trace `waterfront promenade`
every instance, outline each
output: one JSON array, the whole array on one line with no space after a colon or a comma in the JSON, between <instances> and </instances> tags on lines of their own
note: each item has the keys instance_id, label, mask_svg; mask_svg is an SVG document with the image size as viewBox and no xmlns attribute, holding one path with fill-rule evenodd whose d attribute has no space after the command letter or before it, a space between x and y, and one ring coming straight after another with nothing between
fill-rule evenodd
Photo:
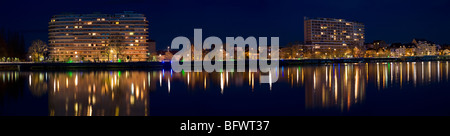
<instances>
[{"instance_id":1,"label":"waterfront promenade","mask_svg":"<svg viewBox=\"0 0 450 136\"><path fill-rule=\"evenodd\" d=\"M170 62L116 62L94 63L67 63L57 62L59 63L47 62L36 63L28 62L0 62L0 70L85 70L102 70L109 69L107 70L122 69L153 69L170 68L171 66ZM426 61L446 61L450 60L450 56L422 56L420 57L413 57L391 58L356 58L334 59L279 59L279 66L299 65L304 64L319 64L342 63L364 63L387 62L403 62ZM248 66L248 60L244 63ZM238 63L235 61L235 66ZM226 65L226 63L223 64Z\"/></svg>"}]
</instances>

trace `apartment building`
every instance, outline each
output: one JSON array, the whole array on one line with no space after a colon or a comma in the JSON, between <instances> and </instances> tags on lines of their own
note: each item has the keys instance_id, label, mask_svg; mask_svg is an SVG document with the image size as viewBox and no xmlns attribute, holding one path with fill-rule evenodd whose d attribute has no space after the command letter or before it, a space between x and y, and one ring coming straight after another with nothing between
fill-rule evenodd
<instances>
[{"instance_id":1,"label":"apartment building","mask_svg":"<svg viewBox=\"0 0 450 136\"><path fill-rule=\"evenodd\" d=\"M125 62L146 61L155 48L149 46L155 46L155 43L149 43L148 30L148 22L143 14L136 13L131 11L126 11L122 13L112 14L103 14L99 13L87 14L66 14L54 15L49 23L49 60L69 62L80 62L84 61L101 62L107 61L112 62Z\"/></svg>"}]
</instances>

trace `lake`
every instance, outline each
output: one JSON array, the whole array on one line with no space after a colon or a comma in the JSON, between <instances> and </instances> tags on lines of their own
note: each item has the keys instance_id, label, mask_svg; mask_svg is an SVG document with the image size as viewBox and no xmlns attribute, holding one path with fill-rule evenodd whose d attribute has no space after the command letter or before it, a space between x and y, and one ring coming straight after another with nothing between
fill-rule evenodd
<instances>
[{"instance_id":1,"label":"lake","mask_svg":"<svg viewBox=\"0 0 450 136\"><path fill-rule=\"evenodd\" d=\"M273 84L259 83L261 72L240 72L226 71L210 73L202 72L174 72L170 69L134 70L90 70L68 71L0 71L0 115L63 116L270 116L337 115L341 116L356 115L450 115L449 65L447 61L426 61L422 62L344 63L310 65L282 66L278 68L279 80Z\"/></svg>"}]
</instances>

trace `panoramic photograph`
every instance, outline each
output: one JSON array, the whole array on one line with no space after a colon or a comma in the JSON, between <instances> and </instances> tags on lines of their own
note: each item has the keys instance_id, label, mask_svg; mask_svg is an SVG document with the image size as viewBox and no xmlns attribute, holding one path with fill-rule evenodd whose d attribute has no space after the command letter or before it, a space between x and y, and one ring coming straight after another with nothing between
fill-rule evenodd
<instances>
[{"instance_id":1,"label":"panoramic photograph","mask_svg":"<svg viewBox=\"0 0 450 136\"><path fill-rule=\"evenodd\" d=\"M43 117L51 119L61 116L75 120L81 116L95 116L96 120L102 116L138 116L157 128L163 128L181 134L201 133L205 134L258 133L275 135L284 128L294 128L298 126L288 126L289 120L294 121L314 119L331 122L329 117L340 118L359 116L450 116L450 82L449 78L450 44L450 1L444 0L423 1L419 0L368 1L364 0L279 1L275 0L188 0L83 0L71 1L49 0L45 1L2 1L0 24L0 116L4 119L14 121L24 116ZM82 117L89 120L95 117ZM391 120L381 117L371 121L380 119ZM355 121L362 119L349 118Z\"/></svg>"}]
</instances>

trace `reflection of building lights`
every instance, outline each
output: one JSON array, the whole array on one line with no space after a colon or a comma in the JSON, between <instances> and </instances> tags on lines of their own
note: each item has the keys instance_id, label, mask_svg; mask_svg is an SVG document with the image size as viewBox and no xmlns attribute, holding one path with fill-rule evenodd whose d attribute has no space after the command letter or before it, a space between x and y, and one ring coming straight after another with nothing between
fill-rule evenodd
<instances>
[{"instance_id":1,"label":"reflection of building lights","mask_svg":"<svg viewBox=\"0 0 450 136\"><path fill-rule=\"evenodd\" d=\"M135 101L135 97L134 96L130 96L130 104L133 105L134 105Z\"/></svg>"},{"instance_id":2,"label":"reflection of building lights","mask_svg":"<svg viewBox=\"0 0 450 136\"><path fill-rule=\"evenodd\" d=\"M75 86L79 85L78 84L78 76L76 74L75 81Z\"/></svg>"},{"instance_id":3,"label":"reflection of building lights","mask_svg":"<svg viewBox=\"0 0 450 136\"><path fill-rule=\"evenodd\" d=\"M272 73L271 75L272 71L270 69L269 71L269 82L270 90L272 90ZM297 82L298 80L298 68L297 70Z\"/></svg>"},{"instance_id":4,"label":"reflection of building lights","mask_svg":"<svg viewBox=\"0 0 450 136\"><path fill-rule=\"evenodd\" d=\"M56 80L54 80L53 85L53 92L56 92Z\"/></svg>"},{"instance_id":5,"label":"reflection of building lights","mask_svg":"<svg viewBox=\"0 0 450 136\"><path fill-rule=\"evenodd\" d=\"M140 96L140 92L138 84L136 87L136 97L139 97Z\"/></svg>"},{"instance_id":6,"label":"reflection of building lights","mask_svg":"<svg viewBox=\"0 0 450 136\"><path fill-rule=\"evenodd\" d=\"M162 85L162 74L160 72L160 88Z\"/></svg>"},{"instance_id":7,"label":"reflection of building lights","mask_svg":"<svg viewBox=\"0 0 450 136\"><path fill-rule=\"evenodd\" d=\"M131 94L134 95L134 83L131 83Z\"/></svg>"},{"instance_id":8,"label":"reflection of building lights","mask_svg":"<svg viewBox=\"0 0 450 136\"><path fill-rule=\"evenodd\" d=\"M224 83L223 78L223 73L220 73L220 82L221 90L221 94L223 94L224 85L223 81Z\"/></svg>"},{"instance_id":9,"label":"reflection of building lights","mask_svg":"<svg viewBox=\"0 0 450 136\"><path fill-rule=\"evenodd\" d=\"M170 94L170 79L168 77L168 91Z\"/></svg>"},{"instance_id":10,"label":"reflection of building lights","mask_svg":"<svg viewBox=\"0 0 450 136\"><path fill-rule=\"evenodd\" d=\"M92 104L94 104L95 106L96 100L95 94L92 98Z\"/></svg>"}]
</instances>

